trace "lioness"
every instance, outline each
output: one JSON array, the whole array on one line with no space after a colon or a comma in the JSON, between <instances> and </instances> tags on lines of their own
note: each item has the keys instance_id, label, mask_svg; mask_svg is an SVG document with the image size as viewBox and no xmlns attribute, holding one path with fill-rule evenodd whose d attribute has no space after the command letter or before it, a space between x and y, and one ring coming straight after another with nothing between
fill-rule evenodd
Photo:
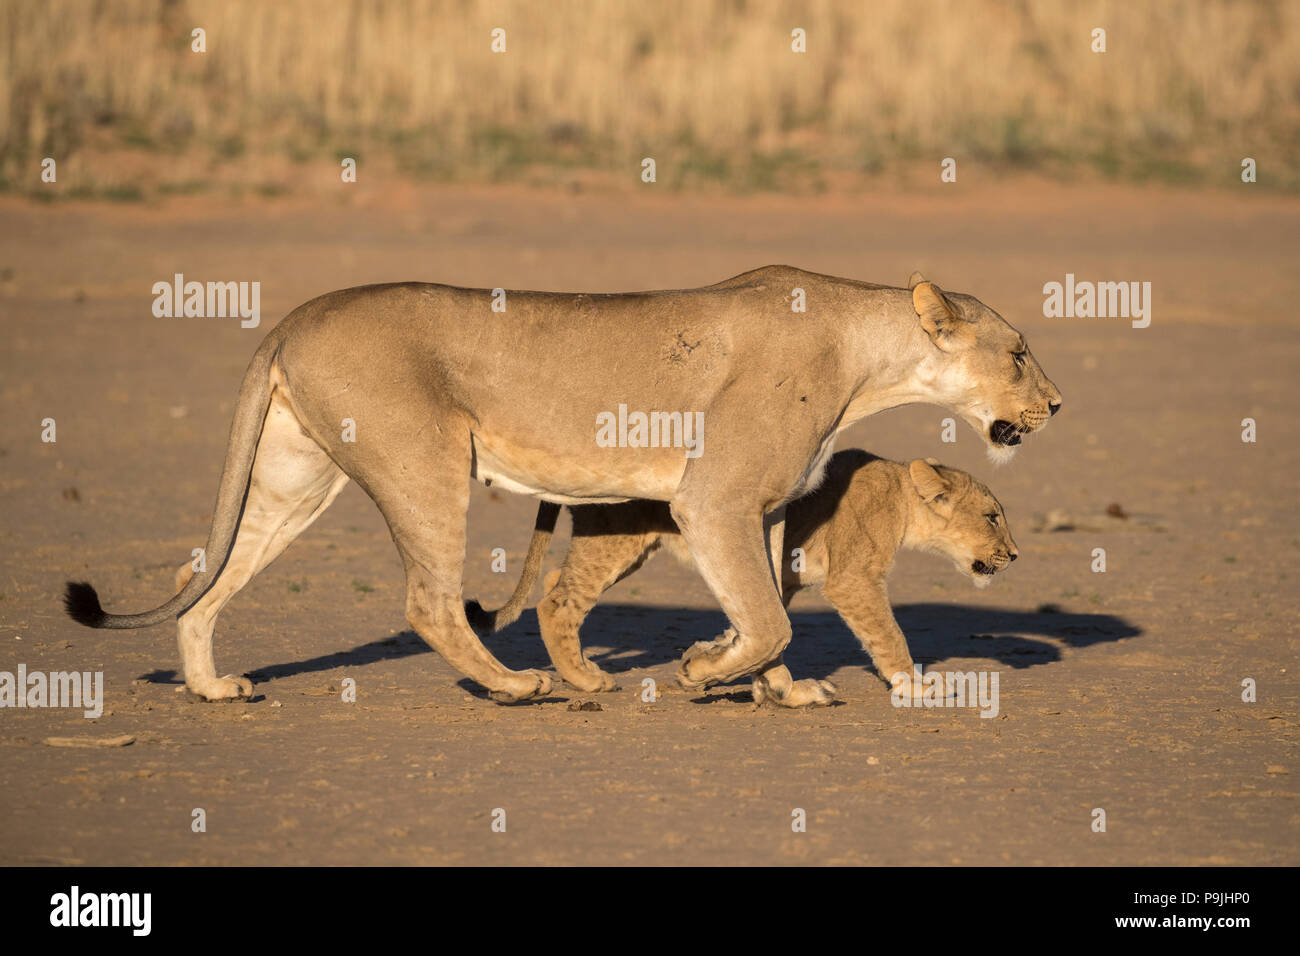
<instances>
[{"instance_id":1,"label":"lioness","mask_svg":"<svg viewBox=\"0 0 1300 956\"><path fill-rule=\"evenodd\" d=\"M892 683L896 674L912 675L913 659L887 599L886 578L899 548L927 550L945 555L980 588L1019 556L1001 505L985 485L967 473L928 459L901 464L853 448L833 455L822 486L787 505L785 532L786 558L782 563L782 596L786 606L799 590L818 585L869 654L882 678ZM573 521L572 542L562 567L548 575L537 612L542 636L557 671L573 687L590 692L615 689L615 679L584 656L578 632L582 623L603 592L641 567L661 546L688 564L692 561L666 503L635 501L612 505L569 506ZM510 601L496 612L484 612L475 601L466 605L472 621L485 631L499 630L518 618L538 573L550 531L539 522L520 581ZM786 706L830 703L835 690L828 682L799 681L797 686L772 696L773 702ZM769 679L754 680L755 699L761 703L769 694Z\"/></svg>"},{"instance_id":2,"label":"lioness","mask_svg":"<svg viewBox=\"0 0 1300 956\"><path fill-rule=\"evenodd\" d=\"M223 605L320 515L351 477L375 500L389 527L406 569L406 620L452 665L504 702L536 697L551 689L547 674L506 669L483 645L466 620L461 597L469 477L554 503L578 504L647 499L667 502L697 565L739 636L727 645L698 651L682 661L680 680L698 687L760 671L785 672L780 658L791 632L773 570L783 549L783 505L818 484L838 431L863 417L907 402L931 402L948 408L978 430L995 453L1008 452L1058 410L1061 399L1014 328L972 296L947 294L915 274L908 291L771 265L700 289L608 295L508 292L413 283L366 286L328 294L301 305L266 335L243 378L203 566L172 599L144 614L107 614L90 584L69 583L64 604L73 619L92 627L139 628L176 615L186 687L206 699L248 697L253 687L244 677L216 675L212 631ZM708 442L690 451L665 443L598 447L598 425L621 407L702 415Z\"/></svg>"}]
</instances>

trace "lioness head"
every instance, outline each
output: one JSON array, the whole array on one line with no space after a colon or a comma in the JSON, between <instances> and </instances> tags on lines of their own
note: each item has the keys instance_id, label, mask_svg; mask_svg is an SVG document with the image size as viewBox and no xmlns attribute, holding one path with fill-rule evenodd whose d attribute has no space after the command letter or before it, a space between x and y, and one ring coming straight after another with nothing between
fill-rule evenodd
<instances>
[{"instance_id":1,"label":"lioness head","mask_svg":"<svg viewBox=\"0 0 1300 956\"><path fill-rule=\"evenodd\" d=\"M970 577L977 587L988 586L992 575L1006 567L1019 556L1002 507L986 486L965 472L942 466L932 459L911 461L908 468L912 486L919 500L914 500L908 538L913 546L939 552L951 558L958 569Z\"/></svg>"},{"instance_id":2,"label":"lioness head","mask_svg":"<svg viewBox=\"0 0 1300 956\"><path fill-rule=\"evenodd\" d=\"M914 308L923 328L941 354L928 368L948 407L979 432L987 443L990 460L1003 463L1012 457L1023 436L1040 429L1061 408L1062 396L1031 354L1023 336L997 313L970 295L948 294L915 272L909 282Z\"/></svg>"}]
</instances>

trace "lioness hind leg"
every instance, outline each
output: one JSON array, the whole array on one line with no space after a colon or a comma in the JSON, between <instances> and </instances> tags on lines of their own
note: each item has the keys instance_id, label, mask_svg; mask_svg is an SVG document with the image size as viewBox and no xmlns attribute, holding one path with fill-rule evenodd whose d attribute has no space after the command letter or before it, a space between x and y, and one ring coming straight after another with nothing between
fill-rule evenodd
<instances>
[{"instance_id":1,"label":"lioness hind leg","mask_svg":"<svg viewBox=\"0 0 1300 956\"><path fill-rule=\"evenodd\" d=\"M545 582L550 585L537 610L542 637L554 665L566 682L581 691L596 692L618 689L615 678L590 661L583 652L579 633L582 622L605 590L639 568L658 543L660 536L657 531L618 533L609 525L625 514L630 520L649 503L634 502L626 504L578 507L573 509L574 529L571 546L561 571ZM631 520L623 524L636 524Z\"/></svg>"},{"instance_id":2,"label":"lioness hind leg","mask_svg":"<svg viewBox=\"0 0 1300 956\"><path fill-rule=\"evenodd\" d=\"M404 563L407 580L406 617L412 628L451 666L487 689L492 699L507 703L546 695L551 690L551 677L538 670L511 671L493 656L467 622L462 593L462 576L466 545L466 524L470 493L471 446L468 426L461 431L453 413L444 411L436 431L440 439L414 445L410 437L421 429L398 416L370 424L377 447L403 448L403 455L373 455L343 463L368 491L384 515Z\"/></svg>"},{"instance_id":3,"label":"lioness hind leg","mask_svg":"<svg viewBox=\"0 0 1300 956\"><path fill-rule=\"evenodd\" d=\"M217 616L226 603L257 573L283 552L285 548L325 510L347 482L347 477L303 430L279 394L273 397L259 442L246 500L233 546L223 569L207 592L178 618L178 643L186 685L192 692L208 700L250 697L253 685L246 678L229 675L217 678L213 653L212 638ZM193 572L189 563L177 571L176 580L182 588Z\"/></svg>"}]
</instances>

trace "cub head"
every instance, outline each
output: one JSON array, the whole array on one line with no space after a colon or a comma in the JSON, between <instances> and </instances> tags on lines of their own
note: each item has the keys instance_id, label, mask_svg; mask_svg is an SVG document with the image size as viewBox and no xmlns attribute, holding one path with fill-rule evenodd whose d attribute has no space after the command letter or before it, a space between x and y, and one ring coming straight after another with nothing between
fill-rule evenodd
<instances>
[{"instance_id":1,"label":"cub head","mask_svg":"<svg viewBox=\"0 0 1300 956\"><path fill-rule=\"evenodd\" d=\"M1018 557L1018 552L1009 530L1003 508L987 487L966 472L942 466L932 459L917 460L908 465L911 487L915 495L907 540L911 546L944 554L979 587L986 587L995 573L1005 568Z\"/></svg>"},{"instance_id":2,"label":"cub head","mask_svg":"<svg viewBox=\"0 0 1300 956\"><path fill-rule=\"evenodd\" d=\"M947 293L915 272L909 282L914 308L921 325L938 352L927 367L940 402L957 414L983 436L991 460L998 463L1009 461L1024 436L1040 429L1061 408L1062 396L1031 354L1024 337L997 313L972 296Z\"/></svg>"}]
</instances>

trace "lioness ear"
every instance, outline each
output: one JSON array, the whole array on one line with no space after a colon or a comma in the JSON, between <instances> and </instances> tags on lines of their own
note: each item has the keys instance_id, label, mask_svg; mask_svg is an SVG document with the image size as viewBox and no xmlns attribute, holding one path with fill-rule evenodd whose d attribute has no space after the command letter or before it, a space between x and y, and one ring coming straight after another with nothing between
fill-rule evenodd
<instances>
[{"instance_id":1,"label":"lioness ear","mask_svg":"<svg viewBox=\"0 0 1300 956\"><path fill-rule=\"evenodd\" d=\"M972 345L975 340L973 324L962 318L940 289L932 282L922 281L912 289L913 305L923 327L937 347L946 351L952 351Z\"/></svg>"},{"instance_id":2,"label":"lioness ear","mask_svg":"<svg viewBox=\"0 0 1300 956\"><path fill-rule=\"evenodd\" d=\"M928 503L933 501L949 490L949 485L930 463L918 459L912 461L909 466L909 473L914 486L921 498Z\"/></svg>"},{"instance_id":3,"label":"lioness ear","mask_svg":"<svg viewBox=\"0 0 1300 956\"><path fill-rule=\"evenodd\" d=\"M923 275L918 271L914 271L910 276L908 282L908 287L909 291L913 290L920 284L927 281Z\"/></svg>"},{"instance_id":4,"label":"lioness ear","mask_svg":"<svg viewBox=\"0 0 1300 956\"><path fill-rule=\"evenodd\" d=\"M924 459L925 463L936 467L941 464L936 458L928 457Z\"/></svg>"}]
</instances>

